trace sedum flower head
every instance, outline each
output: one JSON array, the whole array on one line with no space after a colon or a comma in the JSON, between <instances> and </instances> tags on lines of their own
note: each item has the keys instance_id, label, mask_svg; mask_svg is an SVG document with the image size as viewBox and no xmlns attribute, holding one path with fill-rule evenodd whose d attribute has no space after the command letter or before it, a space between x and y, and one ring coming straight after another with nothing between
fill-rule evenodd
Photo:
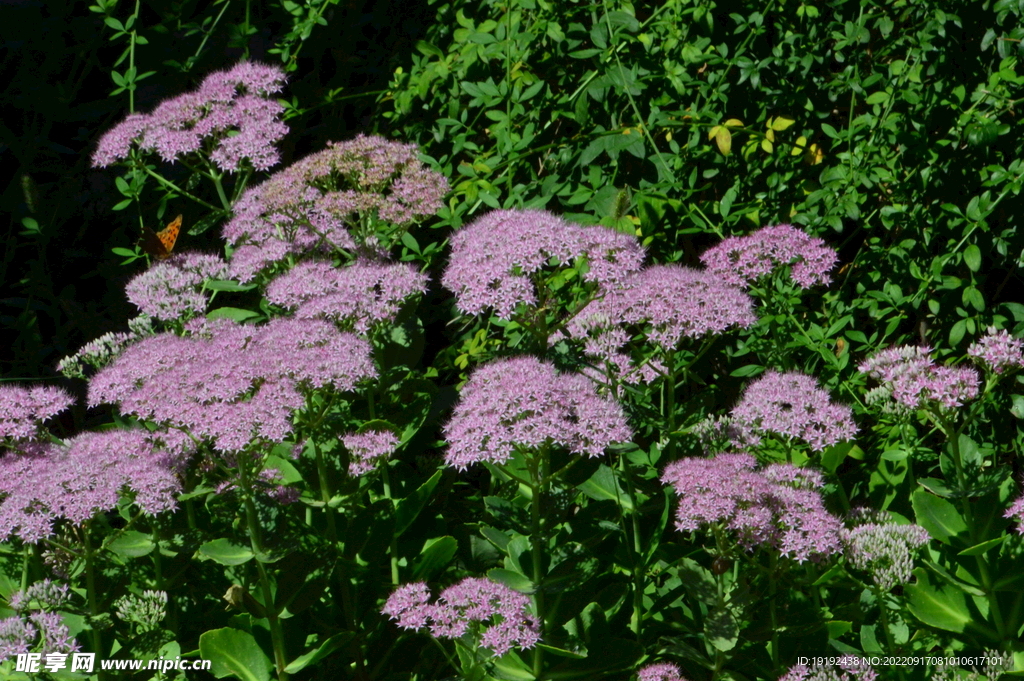
<instances>
[{"instance_id":1,"label":"sedum flower head","mask_svg":"<svg viewBox=\"0 0 1024 681\"><path fill-rule=\"evenodd\" d=\"M570 223L548 212L540 210L497 210L484 215L451 236L452 250L448 267L442 278L442 284L455 293L457 308L465 314L477 315L491 307L497 316L509 320L519 304L536 305L537 295L531 276L550 266L568 267L581 260L588 264L582 279L602 285L610 285L620 281L629 273L640 269L644 254L635 238L605 227L584 227Z\"/></svg>"},{"instance_id":2,"label":"sedum flower head","mask_svg":"<svg viewBox=\"0 0 1024 681\"><path fill-rule=\"evenodd\" d=\"M28 614L23 614L0 620L0 662L18 655L33 652L48 654L65 654L80 650L77 642L71 635L68 626L64 624L62 616L52 612L39 611Z\"/></svg>"},{"instance_id":3,"label":"sedum flower head","mask_svg":"<svg viewBox=\"0 0 1024 681\"><path fill-rule=\"evenodd\" d=\"M152 319L145 314L128 321L129 332L111 332L103 335L86 344L75 353L60 360L57 370L68 378L86 378L86 368L99 369L111 362L123 349L138 339L153 334Z\"/></svg>"},{"instance_id":4,"label":"sedum flower head","mask_svg":"<svg viewBox=\"0 0 1024 681\"><path fill-rule=\"evenodd\" d=\"M998 330L994 327L989 327L985 336L979 339L968 348L968 354L981 364L997 374L1016 369L1024 366L1024 341L1013 337L1004 330Z\"/></svg>"},{"instance_id":5,"label":"sedum flower head","mask_svg":"<svg viewBox=\"0 0 1024 681\"><path fill-rule=\"evenodd\" d=\"M330 387L341 392L352 390L357 384L376 376L369 342L352 334L340 332L327 321L289 318L278 318L263 326L243 325L224 319L212 321L194 320L189 336L181 337L168 333L152 336L133 345L89 381L89 405L118 404L122 412L189 432L196 438L209 440L222 452L238 452L254 441L282 442L293 430L291 414L305 405L304 390Z\"/></svg>"},{"instance_id":6,"label":"sedum flower head","mask_svg":"<svg viewBox=\"0 0 1024 681\"><path fill-rule=\"evenodd\" d=\"M180 483L173 471L176 463L166 452L154 447L146 430L117 430L83 433L61 446L51 446L45 453L0 459L0 542L16 535L24 542L35 543L53 534L55 521L64 520L77 525L100 513L115 508L124 493L130 493L136 505L149 516L176 508L176 496L180 489Z\"/></svg>"},{"instance_id":7,"label":"sedum flower head","mask_svg":"<svg viewBox=\"0 0 1024 681\"><path fill-rule=\"evenodd\" d=\"M645 666L638 671L637 681L687 681L682 677L680 668L676 665L671 663L659 663Z\"/></svg>"},{"instance_id":8,"label":"sedum flower head","mask_svg":"<svg viewBox=\"0 0 1024 681\"><path fill-rule=\"evenodd\" d=\"M791 668L788 673L779 678L779 681L876 681L878 674L872 668L866 659L852 656L844 656L837 665L820 665L816 663L810 667L803 665L797 665Z\"/></svg>"},{"instance_id":9,"label":"sedum flower head","mask_svg":"<svg viewBox=\"0 0 1024 681\"><path fill-rule=\"evenodd\" d=\"M661 476L663 484L672 485L680 499L676 515L676 528L681 531L701 530L715 524L735 533L738 543L747 550L766 545L797 561L816 560L840 552L839 533L841 526L838 520L826 511L819 492L824 483L819 472L786 464L775 464L759 471L753 456L745 454L722 454L712 459L688 458L669 464Z\"/></svg>"},{"instance_id":10,"label":"sedum flower head","mask_svg":"<svg viewBox=\"0 0 1024 681\"><path fill-rule=\"evenodd\" d=\"M539 625L530 611L530 599L525 595L485 578L467 578L444 590L433 605L428 603L429 591L425 583L408 584L398 588L387 601L382 611L403 628L412 630L429 627L432 635L441 638L459 638L468 633L474 624L486 625L479 639L480 645L491 650L496 657L501 656L513 649L531 649L539 642Z\"/></svg>"},{"instance_id":11,"label":"sedum flower head","mask_svg":"<svg viewBox=\"0 0 1024 681\"><path fill-rule=\"evenodd\" d=\"M289 130L280 119L285 108L271 97L283 89L286 74L277 67L243 61L231 69L209 75L197 90L163 101L151 114L131 114L101 138L92 158L93 167L106 167L129 156L133 148L158 154L164 161L172 162L202 151L223 171L237 172L249 165L264 172L278 163L280 157L275 145Z\"/></svg>"},{"instance_id":12,"label":"sedum flower head","mask_svg":"<svg viewBox=\"0 0 1024 681\"><path fill-rule=\"evenodd\" d=\"M701 256L701 260L711 273L734 285L746 286L782 267L789 267L790 278L802 288L806 289L816 284L828 284L831 280L829 273L837 262L836 252L827 246L823 240L810 236L788 224L762 228L745 237L728 237L720 244L708 250Z\"/></svg>"},{"instance_id":13,"label":"sedum flower head","mask_svg":"<svg viewBox=\"0 0 1024 681\"><path fill-rule=\"evenodd\" d=\"M723 332L734 327L748 327L756 321L752 299L740 289L704 271L675 265L655 265L625 277L618 285L611 286L602 297L587 306L567 324L566 330L570 338L584 341L586 355L603 363L628 382L651 381L656 373L645 373L644 368L631 366L629 356L621 350L638 331L649 341L663 350L673 350L685 339L696 339Z\"/></svg>"},{"instance_id":14,"label":"sedum flower head","mask_svg":"<svg viewBox=\"0 0 1024 681\"><path fill-rule=\"evenodd\" d=\"M561 373L551 364L530 356L495 361L477 368L470 376L462 391L461 399L444 431L449 446L445 463L462 470L474 463L485 461L501 464L509 460L516 449L535 450L548 446L561 447L574 453L598 456L611 444L630 440L632 435L620 405L612 399L598 395L594 384L582 375Z\"/></svg>"},{"instance_id":15,"label":"sedum flower head","mask_svg":"<svg viewBox=\"0 0 1024 681\"><path fill-rule=\"evenodd\" d=\"M25 387L7 384L0 386L0 439L14 443L18 441L38 440L42 433L42 422L67 409L75 402L74 398L64 390L53 386L39 386Z\"/></svg>"},{"instance_id":16,"label":"sedum flower head","mask_svg":"<svg viewBox=\"0 0 1024 681\"><path fill-rule=\"evenodd\" d=\"M1024 535L1024 496L1022 496L1010 505L1003 517L1013 520L1018 523L1017 532Z\"/></svg>"},{"instance_id":17,"label":"sedum flower head","mask_svg":"<svg viewBox=\"0 0 1024 681\"><path fill-rule=\"evenodd\" d=\"M830 446L853 437L857 431L850 407L831 402L828 393L821 389L814 378L797 372L785 372L769 371L748 386L738 405L732 410L730 423L742 443L756 444L765 433L773 433L787 439L803 440L813 450L819 452Z\"/></svg>"},{"instance_id":18,"label":"sedum flower head","mask_svg":"<svg viewBox=\"0 0 1024 681\"><path fill-rule=\"evenodd\" d=\"M53 581L49 579L45 579L33 584L23 591L14 591L8 600L11 608L19 612L31 609L52 611L60 609L67 605L70 599L69 588L67 584Z\"/></svg>"},{"instance_id":19,"label":"sedum flower head","mask_svg":"<svg viewBox=\"0 0 1024 681\"><path fill-rule=\"evenodd\" d=\"M17 655L29 653L34 646L38 632L35 626L20 616L0 619L0 663Z\"/></svg>"},{"instance_id":20,"label":"sedum flower head","mask_svg":"<svg viewBox=\"0 0 1024 681\"><path fill-rule=\"evenodd\" d=\"M381 461L386 461L399 445L399 439L393 432L385 430L368 430L361 433L352 433L344 436L340 439L350 454L349 474L355 477L367 474L375 468Z\"/></svg>"},{"instance_id":21,"label":"sedum flower head","mask_svg":"<svg viewBox=\"0 0 1024 681\"><path fill-rule=\"evenodd\" d=\"M209 300L209 294L203 288L207 280L225 279L228 275L228 266L219 256L199 253L180 253L154 265L128 282L125 288L127 297L145 316L164 321L172 321L204 314Z\"/></svg>"},{"instance_id":22,"label":"sedum flower head","mask_svg":"<svg viewBox=\"0 0 1024 681\"><path fill-rule=\"evenodd\" d=\"M917 525L901 525L888 522L868 522L843 532L842 537L846 549L844 554L851 565L860 570L868 572L873 582L884 591L889 591L898 585L908 583L912 576L914 553L929 542L930 536L925 529Z\"/></svg>"},{"instance_id":23,"label":"sedum flower head","mask_svg":"<svg viewBox=\"0 0 1024 681\"><path fill-rule=\"evenodd\" d=\"M146 630L158 628L166 615L168 596L165 591L147 590L140 594L128 594L117 600L114 604L117 616L123 621L139 625L142 629Z\"/></svg>"},{"instance_id":24,"label":"sedum flower head","mask_svg":"<svg viewBox=\"0 0 1024 681\"><path fill-rule=\"evenodd\" d=\"M977 396L981 379L976 369L968 367L937 366L930 357L931 347L900 346L880 351L862 363L858 370L881 382L887 396L903 409L919 409L933 407L944 409L956 409Z\"/></svg>"},{"instance_id":25,"label":"sedum flower head","mask_svg":"<svg viewBox=\"0 0 1024 681\"><path fill-rule=\"evenodd\" d=\"M311 155L275 174L261 184L246 191L234 208L235 215L224 227L224 237L235 249L231 264L232 274L243 282L252 280L260 271L290 255L338 251L378 253L379 248L375 235L365 233L365 225L376 218L403 227L437 212L448 189L447 181L441 174L426 167L419 159L417 145L389 141L381 137L360 135L346 142L329 142L325 150Z\"/></svg>"},{"instance_id":26,"label":"sedum flower head","mask_svg":"<svg viewBox=\"0 0 1024 681\"><path fill-rule=\"evenodd\" d=\"M345 267L337 268L325 262L310 261L301 263L269 284L266 293L267 300L277 305L294 310L297 317L327 319L364 335L380 325L393 322L407 301L426 292L428 278L409 264L383 262L363 259Z\"/></svg>"}]
</instances>

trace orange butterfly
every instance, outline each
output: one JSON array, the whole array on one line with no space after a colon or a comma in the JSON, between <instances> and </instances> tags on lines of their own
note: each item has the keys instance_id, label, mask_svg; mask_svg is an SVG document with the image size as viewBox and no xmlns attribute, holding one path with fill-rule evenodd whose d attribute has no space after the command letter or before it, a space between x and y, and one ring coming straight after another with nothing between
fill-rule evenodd
<instances>
[{"instance_id":1,"label":"orange butterfly","mask_svg":"<svg viewBox=\"0 0 1024 681\"><path fill-rule=\"evenodd\" d=\"M158 260L164 260L170 257L180 231L183 216L179 215L158 233L143 225L143 235L141 243L142 248L151 256Z\"/></svg>"}]
</instances>

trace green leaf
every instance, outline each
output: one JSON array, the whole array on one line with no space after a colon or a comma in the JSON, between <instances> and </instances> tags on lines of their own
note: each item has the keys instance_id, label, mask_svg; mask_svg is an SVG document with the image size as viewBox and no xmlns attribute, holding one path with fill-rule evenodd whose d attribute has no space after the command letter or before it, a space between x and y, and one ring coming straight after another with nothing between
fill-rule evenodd
<instances>
[{"instance_id":1,"label":"green leaf","mask_svg":"<svg viewBox=\"0 0 1024 681\"><path fill-rule=\"evenodd\" d=\"M576 487L590 498L600 501L610 500L615 502L626 512L633 512L632 502L619 484L614 471L602 463L595 473L585 482Z\"/></svg>"},{"instance_id":2,"label":"green leaf","mask_svg":"<svg viewBox=\"0 0 1024 681\"><path fill-rule=\"evenodd\" d=\"M407 497L396 501L395 520L395 537L399 536L408 529L418 516L429 499L443 472L438 470L414 492Z\"/></svg>"},{"instance_id":3,"label":"green leaf","mask_svg":"<svg viewBox=\"0 0 1024 681\"><path fill-rule=\"evenodd\" d=\"M242 292L251 290L257 287L255 284L242 284L238 282L229 280L207 280L204 285L207 290L229 292Z\"/></svg>"},{"instance_id":4,"label":"green leaf","mask_svg":"<svg viewBox=\"0 0 1024 681\"><path fill-rule=\"evenodd\" d=\"M1013 416L1018 419L1024 419L1024 395L1015 394L1011 396L1012 404L1010 411Z\"/></svg>"},{"instance_id":5,"label":"green leaf","mask_svg":"<svg viewBox=\"0 0 1024 681\"><path fill-rule=\"evenodd\" d=\"M955 493L944 481L936 478L920 478L917 483L939 497L948 498L952 497Z\"/></svg>"},{"instance_id":6,"label":"green leaf","mask_svg":"<svg viewBox=\"0 0 1024 681\"><path fill-rule=\"evenodd\" d=\"M452 536L443 536L443 537L428 539L425 544L415 565L413 573L413 581L426 580L432 577L442 569L454 556L458 547L457 541Z\"/></svg>"},{"instance_id":7,"label":"green leaf","mask_svg":"<svg viewBox=\"0 0 1024 681\"><path fill-rule=\"evenodd\" d=\"M136 531L129 530L121 533L118 537L105 546L107 549L116 554L125 557L136 558L145 556L152 552L156 546L149 535Z\"/></svg>"},{"instance_id":8,"label":"green leaf","mask_svg":"<svg viewBox=\"0 0 1024 681\"><path fill-rule=\"evenodd\" d=\"M494 581L505 585L518 592L526 594L533 594L536 590L535 586L531 580L525 576L515 571L502 568L493 568L487 572L489 578Z\"/></svg>"},{"instance_id":9,"label":"green leaf","mask_svg":"<svg viewBox=\"0 0 1024 681\"><path fill-rule=\"evenodd\" d=\"M963 256L965 263L972 272L977 272L981 268L982 256L980 248L974 244L970 244L965 250Z\"/></svg>"},{"instance_id":10,"label":"green leaf","mask_svg":"<svg viewBox=\"0 0 1024 681\"><path fill-rule=\"evenodd\" d=\"M231 307L222 307L211 311L206 315L208 320L213 320L223 318L231 319L237 322L243 322L249 319L261 316L260 313L249 310Z\"/></svg>"},{"instance_id":11,"label":"green leaf","mask_svg":"<svg viewBox=\"0 0 1024 681\"><path fill-rule=\"evenodd\" d=\"M847 457L854 446L850 441L827 447L821 455L821 464L824 469L830 473L834 473Z\"/></svg>"},{"instance_id":12,"label":"green leaf","mask_svg":"<svg viewBox=\"0 0 1024 681\"><path fill-rule=\"evenodd\" d=\"M715 607L708 615L705 621L704 631L709 643L719 651L726 652L734 648L738 640L739 632L739 626L732 612L727 608Z\"/></svg>"},{"instance_id":13,"label":"green leaf","mask_svg":"<svg viewBox=\"0 0 1024 681\"><path fill-rule=\"evenodd\" d=\"M983 554L1002 543L1006 539L1007 535L1005 535L983 542L964 550L957 554L960 556L973 556Z\"/></svg>"},{"instance_id":14,"label":"green leaf","mask_svg":"<svg viewBox=\"0 0 1024 681\"><path fill-rule=\"evenodd\" d=\"M249 548L238 545L225 538L221 538L206 543L199 547L198 553L203 557L223 565L232 566L244 564L253 558L254 554Z\"/></svg>"},{"instance_id":15,"label":"green leaf","mask_svg":"<svg viewBox=\"0 0 1024 681\"><path fill-rule=\"evenodd\" d=\"M745 377L758 375L764 371L764 366L753 364L755 365L747 365L739 368L731 372L729 376L738 377Z\"/></svg>"},{"instance_id":16,"label":"green leaf","mask_svg":"<svg viewBox=\"0 0 1024 681\"><path fill-rule=\"evenodd\" d=\"M270 660L264 653L252 635L247 632L230 628L223 628L205 632L200 637L199 645L200 657L211 661L211 673L217 678L234 676L245 681L269 681L271 675L272 665Z\"/></svg>"},{"instance_id":17,"label":"green leaf","mask_svg":"<svg viewBox=\"0 0 1024 681\"><path fill-rule=\"evenodd\" d=\"M967 606L965 594L960 590L948 584L931 584L929 572L920 567L913 571L917 581L905 587L905 592L908 596L910 612L922 622L930 626L953 632L962 633L973 618Z\"/></svg>"},{"instance_id":18,"label":"green leaf","mask_svg":"<svg viewBox=\"0 0 1024 681\"><path fill-rule=\"evenodd\" d=\"M341 632L330 637L326 640L317 648L298 657L286 666L285 671L292 674L296 673L311 665L315 664L330 655L341 647L349 642L355 635L351 632Z\"/></svg>"},{"instance_id":19,"label":"green leaf","mask_svg":"<svg viewBox=\"0 0 1024 681\"><path fill-rule=\"evenodd\" d=\"M879 91L873 93L866 98L865 103L869 105L881 104L887 101L890 97L889 93L883 91Z\"/></svg>"},{"instance_id":20,"label":"green leaf","mask_svg":"<svg viewBox=\"0 0 1024 681\"><path fill-rule=\"evenodd\" d=\"M932 537L945 544L951 544L951 539L967 532L967 525L955 508L951 503L928 492L923 489L917 489L912 496L912 505L914 509L917 523L926 529Z\"/></svg>"}]
</instances>

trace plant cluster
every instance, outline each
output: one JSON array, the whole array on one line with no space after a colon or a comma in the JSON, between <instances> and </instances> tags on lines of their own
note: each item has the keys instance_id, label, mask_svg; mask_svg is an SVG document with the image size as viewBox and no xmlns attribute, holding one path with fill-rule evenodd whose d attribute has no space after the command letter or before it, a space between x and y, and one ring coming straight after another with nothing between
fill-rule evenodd
<instances>
[{"instance_id":1,"label":"plant cluster","mask_svg":"<svg viewBox=\"0 0 1024 681\"><path fill-rule=\"evenodd\" d=\"M979 253L963 247L1020 185L1019 161L986 165L985 190L966 207L911 206L886 187L915 180L904 152L878 153L896 118L919 104L928 56L952 19L919 7L870 8L829 36L833 53L853 62L859 85L846 67L812 69L820 54L799 55L792 36L822 40L817 8L802 3L794 18L766 10L734 15L739 43L716 43L718 14L701 5L557 7L479 3L480 14L504 8L500 19L470 18L460 2L435 6L455 22L439 22L410 73L398 72L389 99L391 125L428 146L360 133L274 171L285 132L284 70L246 60L106 132L91 158L97 167L121 166L124 202L143 205L154 181L167 202L190 201L223 227L224 255L183 251L159 260L124 286L140 316L61 361L61 371L86 385L86 406L111 414L105 426L59 438L51 424L76 401L61 389L31 385L0 387L0 673L15 676L14 656L92 651L102 659L189 656L211 660L216 678L545 680L768 681L982 678L1024 672L1024 503L1020 475L1024 307L986 307ZM977 155L986 135L1016 135L999 121L1017 78L1004 56L999 76L940 140L965 135ZM935 210L960 215L928 269L913 263L924 245L897 238ZM761 93L786 93L781 114L744 110L729 93L735 77ZM820 100L846 88L859 93L842 134L818 112ZM782 88L795 73L828 73L791 140L801 88ZM972 669L926 664L880 668L879 656L986 659ZM1008 228L991 240L1001 268L1017 235ZM842 249L834 233L855 223L862 246ZM164 170L181 164L197 179L181 187ZM770 64L750 59L765 42L773 44ZM907 296L889 273L895 270L918 288ZM930 173L950 184L957 169L950 163ZM873 30L894 40L867 51ZM869 80L884 63L897 81Z\"/></svg>"}]
</instances>

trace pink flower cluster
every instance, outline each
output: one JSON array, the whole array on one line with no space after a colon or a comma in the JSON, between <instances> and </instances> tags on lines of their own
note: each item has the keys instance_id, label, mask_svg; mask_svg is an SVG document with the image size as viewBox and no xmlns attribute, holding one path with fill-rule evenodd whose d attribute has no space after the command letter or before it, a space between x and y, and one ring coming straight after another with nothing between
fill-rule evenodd
<instances>
[{"instance_id":1,"label":"pink flower cluster","mask_svg":"<svg viewBox=\"0 0 1024 681\"><path fill-rule=\"evenodd\" d=\"M308 156L246 191L234 208L235 215L224 227L223 236L235 249L231 264L233 276L248 282L268 266L289 256L310 253L327 253L337 250L378 254L379 244L375 235L366 230L376 217L394 225L404 226L438 211L448 187L446 177L425 166L419 159L417 145L392 142L378 136L360 136L345 142L329 142L326 149Z\"/></svg>"},{"instance_id":2,"label":"pink flower cluster","mask_svg":"<svg viewBox=\"0 0 1024 681\"><path fill-rule=\"evenodd\" d=\"M147 431L118 429L102 432L87 432L68 441L66 446L50 445L44 453L0 458L0 541L16 535L24 542L35 543L51 535L56 521L63 519L75 524L82 523L100 512L115 508L124 491L134 492L134 503L147 514L153 515L175 508L180 485L174 471L177 462L165 452L154 447Z\"/></svg>"},{"instance_id":3,"label":"pink flower cluster","mask_svg":"<svg viewBox=\"0 0 1024 681\"><path fill-rule=\"evenodd\" d=\"M19 441L39 439L42 431L42 422L67 409L75 402L74 398L64 390L56 387L46 386L23 387L14 385L0 385L0 439L15 444Z\"/></svg>"},{"instance_id":4,"label":"pink flower cluster","mask_svg":"<svg viewBox=\"0 0 1024 681\"><path fill-rule=\"evenodd\" d=\"M741 400L731 413L732 429L742 445L757 445L764 434L771 433L789 439L803 440L813 450L819 452L836 443L853 438L857 431L851 408L831 402L829 394L820 388L814 378L797 372L785 372L769 371L748 386Z\"/></svg>"},{"instance_id":5,"label":"pink flower cluster","mask_svg":"<svg viewBox=\"0 0 1024 681\"><path fill-rule=\"evenodd\" d=\"M1024 495L1012 503L1005 513L1004 517L1018 522L1017 533L1024 535Z\"/></svg>"},{"instance_id":6,"label":"pink flower cluster","mask_svg":"<svg viewBox=\"0 0 1024 681\"><path fill-rule=\"evenodd\" d=\"M484 215L451 236L452 250L449 265L442 278L442 284L455 293L457 308L464 313L476 315L491 307L497 316L509 320L519 304L534 305L538 302L532 277L548 267L566 267L585 262L584 280L606 286L621 282L627 274L640 269L645 253L634 237L603 227L584 227L567 222L548 212L540 210L497 210Z\"/></svg>"},{"instance_id":7,"label":"pink flower cluster","mask_svg":"<svg viewBox=\"0 0 1024 681\"><path fill-rule=\"evenodd\" d=\"M530 598L507 587L485 578L467 578L443 591L435 603L429 604L430 588L423 582L407 584L396 589L388 599L382 611L404 629L414 630L429 627L433 637L454 639L464 636L475 622L487 626L479 640L480 645L491 650L495 656L501 656L514 648L531 649L539 642L539 625L530 610Z\"/></svg>"},{"instance_id":8,"label":"pink flower cluster","mask_svg":"<svg viewBox=\"0 0 1024 681\"><path fill-rule=\"evenodd\" d=\"M327 321L279 318L263 326L242 325L223 319L212 321L194 320L190 327L192 335L181 337L167 333L148 337L125 350L121 356L94 376L89 385L89 405L119 404L122 412L190 432L195 438L211 440L216 448L224 452L241 451L255 439L279 443L292 432L292 412L304 406L306 389L330 387L345 392L376 375L369 342L352 334L340 332Z\"/></svg>"},{"instance_id":9,"label":"pink flower cluster","mask_svg":"<svg viewBox=\"0 0 1024 681\"><path fill-rule=\"evenodd\" d=\"M1024 367L1024 341L1013 337L1004 330L998 330L994 327L989 327L985 336L968 347L968 355L997 374Z\"/></svg>"},{"instance_id":10,"label":"pink flower cluster","mask_svg":"<svg viewBox=\"0 0 1024 681\"><path fill-rule=\"evenodd\" d=\"M663 484L672 485L680 499L676 515L676 528L681 531L694 531L715 524L736 533L739 544L749 551L765 545L796 561L817 560L841 552L839 520L827 512L819 494L824 482L819 472L786 464L774 464L757 471L755 457L745 454L722 454L712 459L688 458L669 464L661 476Z\"/></svg>"},{"instance_id":11,"label":"pink flower cluster","mask_svg":"<svg viewBox=\"0 0 1024 681\"><path fill-rule=\"evenodd\" d=\"M52 653L59 654L67 654L80 650L78 643L71 634L61 615L51 612L37 611L29 614L0 619L0 662L31 652L38 652L45 656Z\"/></svg>"},{"instance_id":12,"label":"pink flower cluster","mask_svg":"<svg viewBox=\"0 0 1024 681\"><path fill-rule=\"evenodd\" d=\"M638 671L637 681L688 681L681 674L681 670L677 665L670 663L659 663L645 666Z\"/></svg>"},{"instance_id":13,"label":"pink flower cluster","mask_svg":"<svg viewBox=\"0 0 1024 681\"><path fill-rule=\"evenodd\" d=\"M816 284L828 284L831 280L829 273L837 262L836 252L827 246L823 240L812 237L788 224L762 228L745 237L729 237L703 254L701 260L712 274L729 283L740 286L746 286L782 267L789 267L790 278L801 287L806 289Z\"/></svg>"},{"instance_id":14,"label":"pink flower cluster","mask_svg":"<svg viewBox=\"0 0 1024 681\"><path fill-rule=\"evenodd\" d=\"M445 463L462 470L474 463L485 461L501 464L509 460L516 449L536 450L546 446L561 447L578 454L598 456L611 444L630 440L632 434L620 405L612 399L598 395L594 384L582 375L561 373L551 364L530 356L495 361L477 368L470 376L462 390L461 399L444 431L449 447Z\"/></svg>"},{"instance_id":15,"label":"pink flower cluster","mask_svg":"<svg viewBox=\"0 0 1024 681\"><path fill-rule=\"evenodd\" d=\"M390 431L382 430L368 430L361 433L353 433L342 436L341 441L348 450L350 455L349 474L354 477L364 475L370 472L382 461L386 461L395 450L399 443L398 437Z\"/></svg>"},{"instance_id":16,"label":"pink flower cluster","mask_svg":"<svg viewBox=\"0 0 1024 681\"><path fill-rule=\"evenodd\" d=\"M225 279L228 275L228 264L218 256L193 252L172 255L169 259L157 263L128 282L125 288L126 296L145 315L163 321L172 321L199 315L205 312L210 297L203 287L207 280Z\"/></svg>"},{"instance_id":17,"label":"pink flower cluster","mask_svg":"<svg viewBox=\"0 0 1024 681\"><path fill-rule=\"evenodd\" d=\"M820 665L816 663L810 667L803 665L797 665L793 667L777 681L876 681L878 675L865 658L856 658L846 655L838 665Z\"/></svg>"},{"instance_id":18,"label":"pink flower cluster","mask_svg":"<svg viewBox=\"0 0 1024 681\"><path fill-rule=\"evenodd\" d=\"M274 146L289 130L280 119L284 108L270 96L283 90L286 75L278 67L243 61L230 70L213 73L204 80L198 90L164 101L151 114L132 114L102 137L92 158L93 167L105 167L128 157L133 147L145 152L156 152L164 161L173 162L192 153L204 152L220 169L231 172L242 170L247 160L256 170L265 171L279 162L280 155Z\"/></svg>"},{"instance_id":19,"label":"pink flower cluster","mask_svg":"<svg viewBox=\"0 0 1024 681\"><path fill-rule=\"evenodd\" d=\"M907 409L920 409L934 405L946 409L955 409L976 397L979 389L980 377L976 369L968 367L937 366L930 357L931 347L900 346L881 351L861 364L859 370L878 380L886 394L900 406Z\"/></svg>"},{"instance_id":20,"label":"pink flower cluster","mask_svg":"<svg viewBox=\"0 0 1024 681\"><path fill-rule=\"evenodd\" d=\"M379 325L394 322L406 301L426 292L428 278L409 264L361 259L345 267L337 268L325 262L311 261L301 263L269 284L266 291L267 300L276 305L294 310L297 318L317 318L328 319L362 334L366 334Z\"/></svg>"},{"instance_id":21,"label":"pink flower cluster","mask_svg":"<svg viewBox=\"0 0 1024 681\"><path fill-rule=\"evenodd\" d=\"M587 306L565 326L570 338L585 341L585 354L609 367L626 382L651 381L656 376L649 368L632 366L631 359L622 349L637 332L643 333L647 340L663 350L674 350L684 338L695 339L714 334L719 334L733 327L748 327L756 321L752 299L740 289L705 271L674 265L655 265L625 277L618 285L610 286L603 296Z\"/></svg>"}]
</instances>

